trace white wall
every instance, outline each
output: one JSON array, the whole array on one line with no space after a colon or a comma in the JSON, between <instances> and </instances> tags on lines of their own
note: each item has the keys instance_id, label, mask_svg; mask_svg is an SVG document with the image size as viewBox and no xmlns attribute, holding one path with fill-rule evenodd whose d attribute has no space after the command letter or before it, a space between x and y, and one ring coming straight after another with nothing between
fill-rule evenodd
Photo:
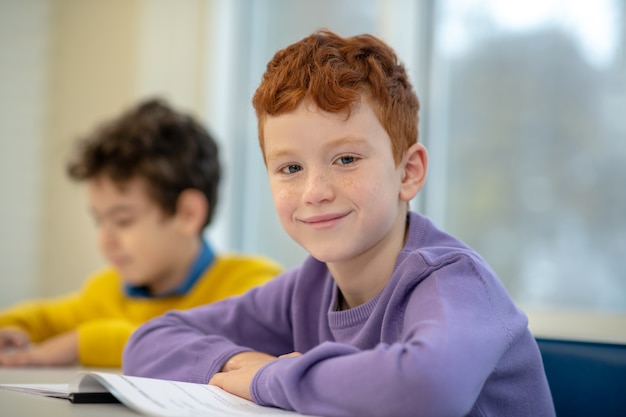
<instances>
[{"instance_id":1,"label":"white wall","mask_svg":"<svg viewBox=\"0 0 626 417\"><path fill-rule=\"evenodd\" d=\"M26 1L0 0L0 190L0 309L25 298L44 297L67 293L79 287L86 277L104 264L95 244L95 229L88 213L83 186L69 181L65 173L65 166L76 139L88 133L99 123L114 116L143 97L157 93L168 98L173 105L202 117L206 89L203 83L206 1L129 0L85 1L80 0Z\"/></svg>"},{"instance_id":2,"label":"white wall","mask_svg":"<svg viewBox=\"0 0 626 417\"><path fill-rule=\"evenodd\" d=\"M48 3L32 1L13 2L0 0L0 306L32 295L36 292L37 262L40 256L39 235L41 224L43 197L42 171L44 126L46 118L46 110L42 99L46 93L48 57L47 52L47 37L51 12Z\"/></svg>"}]
</instances>

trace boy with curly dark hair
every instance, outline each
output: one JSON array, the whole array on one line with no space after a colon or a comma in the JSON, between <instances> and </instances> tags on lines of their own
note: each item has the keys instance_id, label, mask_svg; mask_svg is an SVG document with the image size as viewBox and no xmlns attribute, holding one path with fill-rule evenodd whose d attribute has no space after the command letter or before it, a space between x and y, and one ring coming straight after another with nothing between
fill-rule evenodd
<instances>
[{"instance_id":1,"label":"boy with curly dark hair","mask_svg":"<svg viewBox=\"0 0 626 417\"><path fill-rule=\"evenodd\" d=\"M68 174L72 179L86 183L90 209L97 225L97 238L100 250L110 265L87 280L81 290L59 298L26 302L0 312L0 366L53 365L121 366L123 348L133 330L147 320L173 309L182 310L216 301L245 291L269 280L282 270L277 264L263 257L216 253L203 237L203 230L211 223L218 200L218 189L221 173L217 144L207 130L189 115L176 111L162 100L147 100L107 123L79 142L73 159L68 166Z\"/></svg>"}]
</instances>

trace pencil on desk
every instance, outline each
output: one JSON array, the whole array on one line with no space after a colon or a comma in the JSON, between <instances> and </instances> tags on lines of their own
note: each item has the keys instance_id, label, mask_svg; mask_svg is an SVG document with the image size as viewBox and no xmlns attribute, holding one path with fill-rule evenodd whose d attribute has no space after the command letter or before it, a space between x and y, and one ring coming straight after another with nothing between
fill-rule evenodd
<instances>
[{"instance_id":1,"label":"pencil on desk","mask_svg":"<svg viewBox=\"0 0 626 417\"><path fill-rule=\"evenodd\" d=\"M92 403L119 403L119 400L109 392L101 392L97 393L69 393L69 400L73 403L85 403L83 404Z\"/></svg>"}]
</instances>

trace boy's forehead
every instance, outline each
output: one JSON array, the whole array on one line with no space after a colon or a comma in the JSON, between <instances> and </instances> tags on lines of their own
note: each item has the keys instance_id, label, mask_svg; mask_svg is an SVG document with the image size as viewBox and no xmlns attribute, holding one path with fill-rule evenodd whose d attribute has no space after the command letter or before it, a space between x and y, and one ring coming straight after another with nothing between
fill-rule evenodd
<instances>
[{"instance_id":1,"label":"boy's forehead","mask_svg":"<svg viewBox=\"0 0 626 417\"><path fill-rule=\"evenodd\" d=\"M117 193L126 194L130 193L145 194L147 191L147 181L141 177L137 176L134 176L127 179L115 179L106 173L102 173L88 182L99 188L105 188L119 192Z\"/></svg>"},{"instance_id":2,"label":"boy's forehead","mask_svg":"<svg viewBox=\"0 0 626 417\"><path fill-rule=\"evenodd\" d=\"M161 213L166 214L164 210L149 193L147 181L143 180L139 178L121 182L117 182L108 177L102 177L87 181L88 191L88 209L95 218L102 219L126 213L136 213L156 210Z\"/></svg>"},{"instance_id":3,"label":"boy's forehead","mask_svg":"<svg viewBox=\"0 0 626 417\"><path fill-rule=\"evenodd\" d=\"M306 99L300 102L293 110L274 115L266 115L262 121L262 128L266 134L268 125L275 125L283 120L293 120L293 124L296 125L303 121L303 117L316 117L340 123L347 123L353 119L356 114L364 115L365 114L375 122L380 123L373 106L367 98L362 95L361 99L356 101L342 109L335 111L326 110L320 107L310 99ZM299 119L294 119L294 116L299 117Z\"/></svg>"},{"instance_id":4,"label":"boy's forehead","mask_svg":"<svg viewBox=\"0 0 626 417\"><path fill-rule=\"evenodd\" d=\"M264 151L266 160L276 159L295 150L301 150L301 146L307 143L317 143L324 148L332 148L345 144L364 144L370 146L376 142L383 141L385 146L390 145L390 139L374 111L367 101L362 101L348 112L330 112L322 110L314 104L303 102L293 111L273 116L268 116L263 127L265 142Z\"/></svg>"},{"instance_id":5,"label":"boy's forehead","mask_svg":"<svg viewBox=\"0 0 626 417\"><path fill-rule=\"evenodd\" d=\"M281 112L277 114L266 114L261 123L266 124L268 120L279 118L304 111L316 114L321 114L329 118L336 118L342 120L348 119L351 113L357 110L364 102L370 105L369 101L366 96L362 95L360 98L340 109L331 111L319 106L313 99L307 97L303 99L292 109Z\"/></svg>"},{"instance_id":6,"label":"boy's forehead","mask_svg":"<svg viewBox=\"0 0 626 417\"><path fill-rule=\"evenodd\" d=\"M88 181L89 198L92 205L107 206L121 202L138 202L152 204L157 204L153 202L149 192L148 183L145 179L137 176L131 178L127 180L114 180L106 174L102 174Z\"/></svg>"},{"instance_id":7,"label":"boy's forehead","mask_svg":"<svg viewBox=\"0 0 626 417\"><path fill-rule=\"evenodd\" d=\"M305 97L292 109L287 111L283 111L277 114L264 113L260 118L258 127L260 136L263 142L266 140L268 123L270 124L293 115L307 113L313 115L321 115L325 118L330 120L334 119L340 121L347 121L353 113L358 112L359 108L364 104L371 108L372 106L370 98L366 92L361 92L358 98L337 111L326 110L318 105L311 97ZM265 142L261 145L265 148Z\"/></svg>"},{"instance_id":8,"label":"boy's forehead","mask_svg":"<svg viewBox=\"0 0 626 417\"><path fill-rule=\"evenodd\" d=\"M267 133L269 124L270 130L278 126L284 126L285 121L296 128L300 124L304 124L306 118L312 117L326 119L330 121L343 122L349 121L352 117L354 113L358 112L361 107L361 103L356 103L348 108L337 111L328 111L318 107L315 103L310 100L302 100L293 110L274 115L268 115L264 118L262 127L265 133Z\"/></svg>"}]
</instances>

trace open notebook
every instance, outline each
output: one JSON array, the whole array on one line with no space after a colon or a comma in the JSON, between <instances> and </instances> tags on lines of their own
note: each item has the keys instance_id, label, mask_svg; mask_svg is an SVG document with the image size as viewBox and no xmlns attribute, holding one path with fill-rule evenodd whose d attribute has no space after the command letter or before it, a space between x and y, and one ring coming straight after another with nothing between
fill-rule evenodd
<instances>
[{"instance_id":1,"label":"open notebook","mask_svg":"<svg viewBox=\"0 0 626 417\"><path fill-rule=\"evenodd\" d=\"M161 417L208 416L302 416L302 414L269 407L264 407L231 394L215 386L128 376L101 372L78 372L68 384L0 384L0 388L45 396L68 399L74 403L87 402L119 402L142 414Z\"/></svg>"}]
</instances>

